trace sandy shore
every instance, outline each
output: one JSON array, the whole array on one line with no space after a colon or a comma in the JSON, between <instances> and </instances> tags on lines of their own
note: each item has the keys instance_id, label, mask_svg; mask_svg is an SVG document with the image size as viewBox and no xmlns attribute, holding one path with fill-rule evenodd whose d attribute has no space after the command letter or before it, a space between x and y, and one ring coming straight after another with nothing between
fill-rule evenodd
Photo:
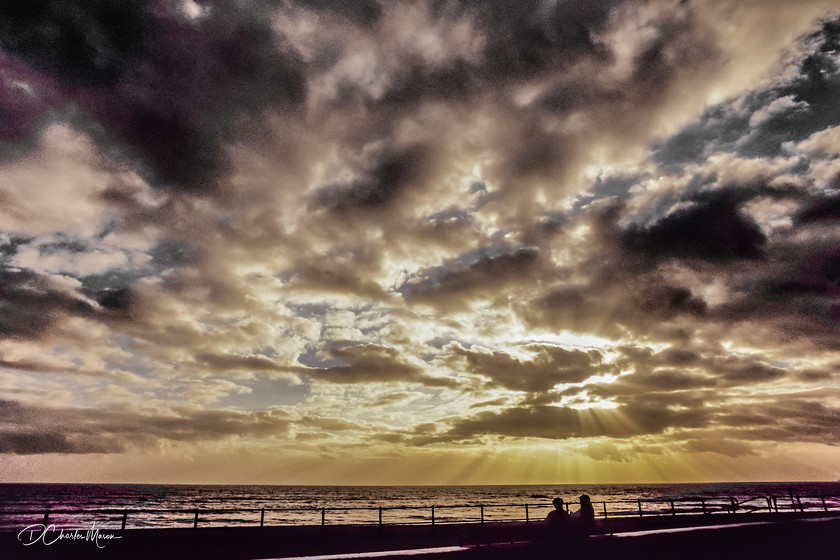
<instances>
[{"instance_id":1,"label":"sandy shore","mask_svg":"<svg viewBox=\"0 0 840 560\"><path fill-rule=\"evenodd\" d=\"M410 558L463 559L505 559L556 558L562 556L624 560L639 558L654 560L735 559L840 560L840 516L808 515L767 515L727 515L609 520L598 524L599 534L587 537L566 535L547 535L539 524L516 523L389 526L316 526L109 530L88 528L77 530L45 531L38 526L29 531L0 533L0 559L82 559L161 560L180 558L235 560L300 557L390 551L382 558L398 557L394 551L429 549L435 547L452 547L443 552L417 554Z\"/></svg>"}]
</instances>

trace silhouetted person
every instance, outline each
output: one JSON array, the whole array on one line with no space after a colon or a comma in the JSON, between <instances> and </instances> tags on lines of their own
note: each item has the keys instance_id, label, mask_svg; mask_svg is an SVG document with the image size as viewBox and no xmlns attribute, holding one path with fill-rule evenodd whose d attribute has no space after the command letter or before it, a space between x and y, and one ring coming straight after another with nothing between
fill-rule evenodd
<instances>
[{"instance_id":1,"label":"silhouetted person","mask_svg":"<svg viewBox=\"0 0 840 560\"><path fill-rule=\"evenodd\" d=\"M595 517L594 509L591 503L589 496L584 494L579 497L580 507L578 511L574 513L573 518L577 531L583 534L590 534L594 531Z\"/></svg>"},{"instance_id":2,"label":"silhouetted person","mask_svg":"<svg viewBox=\"0 0 840 560\"><path fill-rule=\"evenodd\" d=\"M728 508L731 513L735 513L738 510L739 506L738 500L734 497L730 497L730 504L729 508Z\"/></svg>"},{"instance_id":3,"label":"silhouetted person","mask_svg":"<svg viewBox=\"0 0 840 560\"><path fill-rule=\"evenodd\" d=\"M571 521L570 516L565 508L563 499L558 497L553 500L554 510L549 513L545 519L545 525L548 537L554 537L559 536L568 529Z\"/></svg>"}]
</instances>

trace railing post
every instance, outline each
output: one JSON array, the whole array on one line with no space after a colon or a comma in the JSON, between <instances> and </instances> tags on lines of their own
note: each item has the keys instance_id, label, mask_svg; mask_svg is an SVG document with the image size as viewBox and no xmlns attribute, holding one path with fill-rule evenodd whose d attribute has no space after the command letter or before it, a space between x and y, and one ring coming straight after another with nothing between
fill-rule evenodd
<instances>
[{"instance_id":1,"label":"railing post","mask_svg":"<svg viewBox=\"0 0 840 560\"><path fill-rule=\"evenodd\" d=\"M526 525L530 523L529 514L529 506L526 502L525 506L526 520Z\"/></svg>"},{"instance_id":2,"label":"railing post","mask_svg":"<svg viewBox=\"0 0 840 560\"><path fill-rule=\"evenodd\" d=\"M324 526L325 524L325 517L326 509L324 508L322 508L321 513L321 525Z\"/></svg>"},{"instance_id":3,"label":"railing post","mask_svg":"<svg viewBox=\"0 0 840 560\"><path fill-rule=\"evenodd\" d=\"M671 500L670 502L671 508L671 512L672 516L675 516L676 514L675 509L675 505L674 500Z\"/></svg>"},{"instance_id":4,"label":"railing post","mask_svg":"<svg viewBox=\"0 0 840 560\"><path fill-rule=\"evenodd\" d=\"M48 509L45 513L43 520L43 524L45 527L47 526L49 521L49 516L50 512Z\"/></svg>"},{"instance_id":5,"label":"railing post","mask_svg":"<svg viewBox=\"0 0 840 560\"><path fill-rule=\"evenodd\" d=\"M434 525L435 525L435 507L433 506L431 506L431 524Z\"/></svg>"},{"instance_id":6,"label":"railing post","mask_svg":"<svg viewBox=\"0 0 840 560\"><path fill-rule=\"evenodd\" d=\"M122 517L121 530L125 530L127 518L127 511L125 510L124 509Z\"/></svg>"},{"instance_id":7,"label":"railing post","mask_svg":"<svg viewBox=\"0 0 840 560\"><path fill-rule=\"evenodd\" d=\"M265 508L261 508L260 527L264 527Z\"/></svg>"},{"instance_id":8,"label":"railing post","mask_svg":"<svg viewBox=\"0 0 840 560\"><path fill-rule=\"evenodd\" d=\"M484 521L484 506L482 505L480 505L480 521L483 525Z\"/></svg>"},{"instance_id":9,"label":"railing post","mask_svg":"<svg viewBox=\"0 0 840 560\"><path fill-rule=\"evenodd\" d=\"M607 519L608 516L606 504L606 501L605 501L603 502L602 503L603 509L603 513L604 519Z\"/></svg>"},{"instance_id":10,"label":"railing post","mask_svg":"<svg viewBox=\"0 0 840 560\"><path fill-rule=\"evenodd\" d=\"M768 513L772 513L773 511L772 506L772 502L770 498L771 497L765 497L767 504L768 509Z\"/></svg>"},{"instance_id":11,"label":"railing post","mask_svg":"<svg viewBox=\"0 0 840 560\"><path fill-rule=\"evenodd\" d=\"M703 498L701 498L701 503L702 511L704 515L708 513L706 508L705 499Z\"/></svg>"},{"instance_id":12,"label":"railing post","mask_svg":"<svg viewBox=\"0 0 840 560\"><path fill-rule=\"evenodd\" d=\"M194 512L194 528L197 528L199 516L199 512L197 508Z\"/></svg>"},{"instance_id":13,"label":"railing post","mask_svg":"<svg viewBox=\"0 0 840 560\"><path fill-rule=\"evenodd\" d=\"M639 516L642 517L643 517L643 513L642 509L641 500L639 499L637 500Z\"/></svg>"},{"instance_id":14,"label":"railing post","mask_svg":"<svg viewBox=\"0 0 840 560\"><path fill-rule=\"evenodd\" d=\"M826 504L825 497L823 496L822 495L821 499L824 510L824 511L828 512L828 508Z\"/></svg>"},{"instance_id":15,"label":"railing post","mask_svg":"<svg viewBox=\"0 0 840 560\"><path fill-rule=\"evenodd\" d=\"M382 516L383 512L382 507L379 507L378 510L378 523L381 527L382 523Z\"/></svg>"}]
</instances>

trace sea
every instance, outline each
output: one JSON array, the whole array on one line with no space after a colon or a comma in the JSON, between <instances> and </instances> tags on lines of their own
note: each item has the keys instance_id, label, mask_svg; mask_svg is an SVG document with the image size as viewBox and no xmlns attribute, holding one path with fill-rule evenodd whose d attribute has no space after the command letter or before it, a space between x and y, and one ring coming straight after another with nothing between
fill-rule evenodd
<instances>
[{"instance_id":1,"label":"sea","mask_svg":"<svg viewBox=\"0 0 840 560\"><path fill-rule=\"evenodd\" d=\"M766 511L774 509L840 510L840 482L794 482L740 483L535 485L417 486L298 486L262 485L91 484L0 484L0 530L20 530L32 524L54 524L67 527L84 527L94 523L102 529L116 529L280 525L302 525L375 523L394 524L468 522L533 521L543 519L552 508L552 499L562 497L570 511L576 511L579 495L589 495L598 516L643 515L724 511L734 503L743 511Z\"/></svg>"}]
</instances>

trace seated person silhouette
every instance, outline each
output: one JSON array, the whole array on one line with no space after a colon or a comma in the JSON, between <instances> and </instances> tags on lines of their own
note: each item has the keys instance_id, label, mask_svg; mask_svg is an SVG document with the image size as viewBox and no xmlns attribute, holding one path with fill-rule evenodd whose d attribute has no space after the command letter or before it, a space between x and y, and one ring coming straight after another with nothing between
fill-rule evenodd
<instances>
[{"instance_id":1,"label":"seated person silhouette","mask_svg":"<svg viewBox=\"0 0 840 560\"><path fill-rule=\"evenodd\" d=\"M584 494L579 497L580 509L572 515L572 520L578 533L586 535L590 534L594 531L595 519L594 509L589 496Z\"/></svg>"},{"instance_id":2,"label":"seated person silhouette","mask_svg":"<svg viewBox=\"0 0 840 560\"><path fill-rule=\"evenodd\" d=\"M558 536L568 528L571 521L569 513L565 509L563 499L558 497L553 500L554 510L549 513L545 519L545 525L548 536Z\"/></svg>"}]
</instances>

